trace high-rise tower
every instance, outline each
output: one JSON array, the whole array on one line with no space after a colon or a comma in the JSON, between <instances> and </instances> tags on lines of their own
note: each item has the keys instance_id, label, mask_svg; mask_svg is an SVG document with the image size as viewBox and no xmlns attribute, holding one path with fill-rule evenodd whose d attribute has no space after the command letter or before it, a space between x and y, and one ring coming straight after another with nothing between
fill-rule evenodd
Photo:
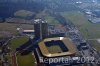
<instances>
[{"instance_id":1,"label":"high-rise tower","mask_svg":"<svg viewBox=\"0 0 100 66\"><path fill-rule=\"evenodd\" d=\"M36 19L38 20L35 20L34 24L35 36L36 38L43 39L47 37L48 35L48 26L47 22L40 19Z\"/></svg>"}]
</instances>

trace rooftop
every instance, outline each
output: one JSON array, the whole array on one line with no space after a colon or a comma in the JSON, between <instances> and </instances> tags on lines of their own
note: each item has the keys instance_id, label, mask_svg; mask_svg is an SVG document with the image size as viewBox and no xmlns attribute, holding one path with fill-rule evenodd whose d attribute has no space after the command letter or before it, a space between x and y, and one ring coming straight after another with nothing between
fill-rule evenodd
<instances>
[{"instance_id":1,"label":"rooftop","mask_svg":"<svg viewBox=\"0 0 100 66\"><path fill-rule=\"evenodd\" d=\"M34 30L23 30L23 32L34 32Z\"/></svg>"}]
</instances>

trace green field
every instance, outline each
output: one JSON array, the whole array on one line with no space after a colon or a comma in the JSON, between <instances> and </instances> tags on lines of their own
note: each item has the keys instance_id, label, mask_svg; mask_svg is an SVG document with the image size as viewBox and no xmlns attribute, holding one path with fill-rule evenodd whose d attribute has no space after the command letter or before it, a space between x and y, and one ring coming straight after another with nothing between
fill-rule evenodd
<instances>
[{"instance_id":1,"label":"green field","mask_svg":"<svg viewBox=\"0 0 100 66\"><path fill-rule=\"evenodd\" d=\"M59 21L54 18L56 17L49 16L51 15L47 13L43 11L43 12L38 13L36 16L36 18L41 18L41 17L45 19L48 23L49 24L57 25L61 23Z\"/></svg>"},{"instance_id":2,"label":"green field","mask_svg":"<svg viewBox=\"0 0 100 66\"><path fill-rule=\"evenodd\" d=\"M13 50L15 50L17 48L21 45L28 41L29 38L25 36L23 37L16 38L10 41L9 44L10 48Z\"/></svg>"},{"instance_id":3,"label":"green field","mask_svg":"<svg viewBox=\"0 0 100 66\"><path fill-rule=\"evenodd\" d=\"M55 19L55 18L50 16L46 16L45 19L49 24L53 24L56 25L61 23Z\"/></svg>"},{"instance_id":4,"label":"green field","mask_svg":"<svg viewBox=\"0 0 100 66\"><path fill-rule=\"evenodd\" d=\"M17 58L18 66L35 66L35 65L34 61L35 63L34 58L30 52L30 54L22 56L19 54L18 53Z\"/></svg>"},{"instance_id":5,"label":"green field","mask_svg":"<svg viewBox=\"0 0 100 66\"><path fill-rule=\"evenodd\" d=\"M94 24L88 21L88 20L84 14L80 12L63 12L65 13L61 13L63 17L64 16L67 20L68 19L74 23L80 31L83 36L87 39L100 38L100 24Z\"/></svg>"},{"instance_id":6,"label":"green field","mask_svg":"<svg viewBox=\"0 0 100 66\"><path fill-rule=\"evenodd\" d=\"M32 53L31 53L27 55L21 56L19 52L17 55L17 60L18 66L35 66L35 62L34 64L35 61L33 55L32 57ZM17 48L21 45L28 41L29 37L25 36L23 37L16 38L10 41L9 44L9 45L12 50L13 51L17 50L15 49Z\"/></svg>"},{"instance_id":7,"label":"green field","mask_svg":"<svg viewBox=\"0 0 100 66\"><path fill-rule=\"evenodd\" d=\"M56 53L63 52L61 48L58 46L51 46L46 48L48 49L48 50L51 54Z\"/></svg>"}]
</instances>

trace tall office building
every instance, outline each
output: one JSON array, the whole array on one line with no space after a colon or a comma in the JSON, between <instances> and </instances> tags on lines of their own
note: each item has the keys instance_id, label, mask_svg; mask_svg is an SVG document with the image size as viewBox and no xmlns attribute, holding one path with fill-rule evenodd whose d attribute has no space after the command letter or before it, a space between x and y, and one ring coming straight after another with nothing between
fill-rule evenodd
<instances>
[{"instance_id":1,"label":"tall office building","mask_svg":"<svg viewBox=\"0 0 100 66\"><path fill-rule=\"evenodd\" d=\"M48 35L48 25L46 21L42 21L41 19L36 19L38 20L35 20L34 24L35 36L37 38L43 39L47 37Z\"/></svg>"},{"instance_id":2,"label":"tall office building","mask_svg":"<svg viewBox=\"0 0 100 66\"><path fill-rule=\"evenodd\" d=\"M43 39L47 38L48 34L48 25L46 21L42 21L41 26L42 30L41 34L42 32L42 37Z\"/></svg>"},{"instance_id":3,"label":"tall office building","mask_svg":"<svg viewBox=\"0 0 100 66\"><path fill-rule=\"evenodd\" d=\"M35 20L34 23L35 37L37 38L40 38L40 27L39 20Z\"/></svg>"}]
</instances>

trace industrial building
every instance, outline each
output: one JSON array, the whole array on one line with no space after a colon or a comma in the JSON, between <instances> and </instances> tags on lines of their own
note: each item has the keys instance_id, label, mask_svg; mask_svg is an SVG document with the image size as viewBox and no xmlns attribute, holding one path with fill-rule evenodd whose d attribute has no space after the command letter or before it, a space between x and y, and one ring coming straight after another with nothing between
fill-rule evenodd
<instances>
[{"instance_id":1,"label":"industrial building","mask_svg":"<svg viewBox=\"0 0 100 66\"><path fill-rule=\"evenodd\" d=\"M34 30L23 30L23 34L33 34L34 36Z\"/></svg>"}]
</instances>

